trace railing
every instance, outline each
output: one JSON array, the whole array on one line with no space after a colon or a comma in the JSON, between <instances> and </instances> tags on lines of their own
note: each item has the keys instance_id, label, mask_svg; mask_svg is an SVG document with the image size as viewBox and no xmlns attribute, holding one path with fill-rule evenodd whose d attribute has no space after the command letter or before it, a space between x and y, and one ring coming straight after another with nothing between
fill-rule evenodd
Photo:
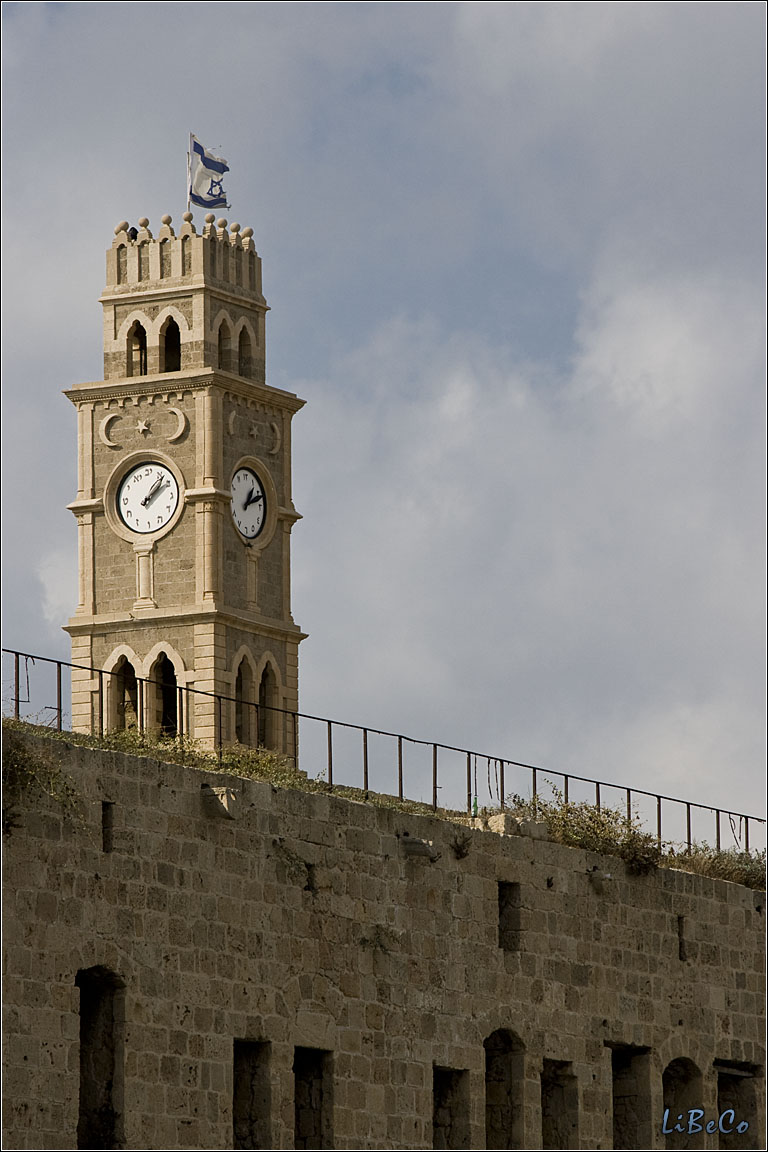
<instances>
[{"instance_id":1,"label":"railing","mask_svg":"<svg viewBox=\"0 0 768 1152\"><path fill-rule=\"evenodd\" d=\"M160 726L147 720L148 688L174 694L172 734L181 741L194 735L196 710L213 701L214 743L220 762L224 754L226 730L234 734L234 709L248 708L253 722L250 731L260 733L259 719L266 713L282 718L283 736L275 741L281 750L292 750L298 768L298 747L302 748L302 761L324 762L323 774L328 785L350 787L423 803L433 808L462 809L475 815L482 806L505 808L509 792L527 793L531 799L558 791L566 802L588 800L598 808L620 804L629 819L635 817L653 827L659 845L690 848L696 841L714 838L716 849L731 845L745 851L765 847L765 818L634 788L398 734L151 679L136 677L136 725L139 731ZM96 684L90 734L103 736L108 729L105 684L119 673L3 648L3 656L12 661L12 676L3 674L3 708L12 708L12 715L64 731L68 715L64 668L90 673ZM42 675L44 668L53 670L53 682ZM730 830L732 840L725 844L723 834Z\"/></svg>"}]
</instances>

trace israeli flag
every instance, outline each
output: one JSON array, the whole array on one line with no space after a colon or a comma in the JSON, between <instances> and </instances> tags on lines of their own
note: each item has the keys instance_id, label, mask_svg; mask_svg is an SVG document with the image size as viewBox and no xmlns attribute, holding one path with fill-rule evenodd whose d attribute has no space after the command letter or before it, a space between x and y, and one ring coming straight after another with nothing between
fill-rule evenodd
<instances>
[{"instance_id":1,"label":"israeli flag","mask_svg":"<svg viewBox=\"0 0 768 1152\"><path fill-rule=\"evenodd\" d=\"M192 134L190 140L189 163L189 201L197 206L206 208L229 207L222 185L223 174L229 170L226 161L206 150Z\"/></svg>"}]
</instances>

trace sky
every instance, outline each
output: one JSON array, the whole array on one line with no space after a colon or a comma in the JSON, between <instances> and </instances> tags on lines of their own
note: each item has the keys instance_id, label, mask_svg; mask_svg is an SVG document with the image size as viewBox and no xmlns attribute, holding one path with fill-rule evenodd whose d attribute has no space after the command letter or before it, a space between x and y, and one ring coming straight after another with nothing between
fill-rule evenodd
<instances>
[{"instance_id":1,"label":"sky","mask_svg":"<svg viewBox=\"0 0 768 1152\"><path fill-rule=\"evenodd\" d=\"M4 4L4 646L68 658L64 624L76 601L76 526L65 506L76 494L75 413L61 389L101 377L101 307L105 252L119 220L182 218L189 131L228 162L229 220L253 227L268 301L267 380L308 401L294 421L294 501L303 518L293 531L293 616L309 636L300 649L300 708L307 712L763 816L764 812L764 7L735 3L114 3Z\"/></svg>"}]
</instances>

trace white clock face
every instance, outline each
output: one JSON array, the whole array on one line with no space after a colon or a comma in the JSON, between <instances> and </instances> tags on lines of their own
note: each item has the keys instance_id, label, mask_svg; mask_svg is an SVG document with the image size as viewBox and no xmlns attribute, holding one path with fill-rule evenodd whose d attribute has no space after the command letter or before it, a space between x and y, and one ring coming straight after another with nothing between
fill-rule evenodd
<instances>
[{"instance_id":1,"label":"white clock face","mask_svg":"<svg viewBox=\"0 0 768 1152\"><path fill-rule=\"evenodd\" d=\"M231 486L231 511L236 526L241 535L249 540L254 539L263 529L266 519L266 498L263 485L254 471L246 467L240 467L234 475Z\"/></svg>"},{"instance_id":2,"label":"white clock face","mask_svg":"<svg viewBox=\"0 0 768 1152\"><path fill-rule=\"evenodd\" d=\"M179 501L179 488L175 477L168 467L153 461L147 461L132 468L123 479L117 492L117 504L119 517L131 531L141 534L147 534L159 531L170 521L177 509Z\"/></svg>"}]
</instances>

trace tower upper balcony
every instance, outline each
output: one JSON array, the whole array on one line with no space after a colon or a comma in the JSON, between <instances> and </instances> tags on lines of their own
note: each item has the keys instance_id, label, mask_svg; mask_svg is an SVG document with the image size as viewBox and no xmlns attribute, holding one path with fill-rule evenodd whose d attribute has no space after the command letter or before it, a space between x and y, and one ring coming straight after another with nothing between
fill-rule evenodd
<instances>
[{"instance_id":1,"label":"tower upper balcony","mask_svg":"<svg viewBox=\"0 0 768 1152\"><path fill-rule=\"evenodd\" d=\"M195 229L192 212L186 212L178 235L173 229L171 216L164 215L156 238L145 216L132 228L125 220L116 226L114 241L107 253L107 283L101 299L104 309L104 378L111 381L141 375L215 368L259 382L264 383L264 319L268 308L262 292L261 260L255 249L252 230L208 214L201 234Z\"/></svg>"}]
</instances>

